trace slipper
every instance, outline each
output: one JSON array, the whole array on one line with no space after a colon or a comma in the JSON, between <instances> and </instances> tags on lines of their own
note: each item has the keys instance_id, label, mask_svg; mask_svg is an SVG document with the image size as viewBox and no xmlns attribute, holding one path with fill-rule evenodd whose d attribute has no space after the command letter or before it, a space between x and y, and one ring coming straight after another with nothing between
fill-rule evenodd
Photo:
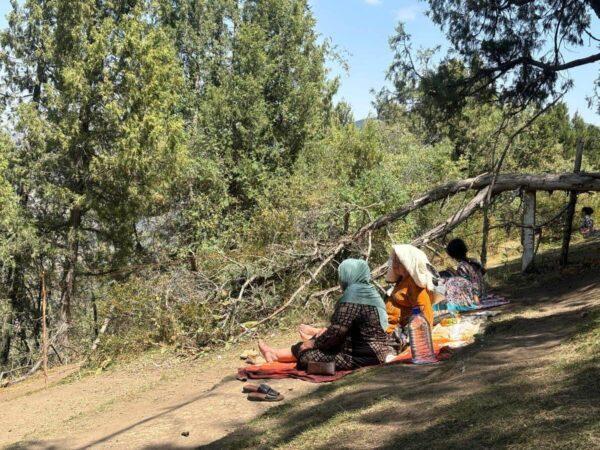
<instances>
[{"instance_id":1,"label":"slipper","mask_svg":"<svg viewBox=\"0 0 600 450\"><path fill-rule=\"evenodd\" d=\"M266 394L267 393L273 389L267 384L263 383L259 385L253 384L248 383L243 386L242 392L245 393L249 393L258 392Z\"/></svg>"},{"instance_id":2,"label":"slipper","mask_svg":"<svg viewBox=\"0 0 600 450\"><path fill-rule=\"evenodd\" d=\"M268 393L255 392L248 394L248 400L250 401L273 402L282 401L285 397L276 391L272 390Z\"/></svg>"}]
</instances>

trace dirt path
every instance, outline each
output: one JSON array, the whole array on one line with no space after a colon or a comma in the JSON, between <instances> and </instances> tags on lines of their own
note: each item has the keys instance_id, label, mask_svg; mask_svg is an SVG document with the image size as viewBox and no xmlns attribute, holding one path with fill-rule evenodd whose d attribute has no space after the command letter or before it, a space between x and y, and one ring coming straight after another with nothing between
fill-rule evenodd
<instances>
[{"instance_id":1,"label":"dirt path","mask_svg":"<svg viewBox=\"0 0 600 450\"><path fill-rule=\"evenodd\" d=\"M197 362L182 362L172 358L163 358L157 355L110 372L84 377L78 381L60 382L60 377L71 372L74 368L63 368L60 373L51 373L49 388L45 389L40 378L0 391L0 447L44 449L59 448L122 448L193 447L214 441L268 409L274 404L247 402L241 392L241 383L234 378L235 368L241 365L238 352L231 351ZM280 380L269 383L289 400L315 389L315 385L291 380ZM182 436L181 432L189 432L189 437Z\"/></svg>"},{"instance_id":2,"label":"dirt path","mask_svg":"<svg viewBox=\"0 0 600 450\"><path fill-rule=\"evenodd\" d=\"M346 448L460 449L475 448L600 448L600 368L596 356L568 365L569 355L565 355L565 340L579 332L586 317L600 306L600 277L598 273L566 277L551 284L526 290L514 298L515 303L491 328L481 342L462 350L452 359L438 366L420 367L403 365L363 370L278 409L273 409L258 420L211 444L207 448L305 448L309 449ZM567 369L558 369L563 363Z\"/></svg>"},{"instance_id":3,"label":"dirt path","mask_svg":"<svg viewBox=\"0 0 600 450\"><path fill-rule=\"evenodd\" d=\"M557 346L572 333L582 311L600 303L600 288L597 275L574 276L560 283L523 291L510 309L518 313L502 326L506 328L442 365L432 367L396 366L364 370L341 381L318 389L316 385L293 380L276 380L271 384L287 396L283 411L275 408L276 414L262 414L274 405L246 401L240 391L241 383L234 379L234 369L240 365L239 351L224 352L201 361L185 362L156 355L111 371L63 383L59 379L74 368L63 368L61 373L54 373L48 388L44 389L40 378L0 391L0 446L7 448L186 448L209 444L213 448L225 448L238 445L251 446L327 447L336 444L336 436L343 432L348 447L396 446L401 436L419 437L419 442L427 444L433 426L437 433L448 431L451 444L460 447L469 446L469 425L463 425L461 433L451 434L453 415L459 416L463 408L476 408L467 401L495 403L490 387L514 384L515 396L534 388L540 370L556 357ZM293 336L278 338L279 344L290 341ZM257 423L247 423L256 416L264 416ZM513 425L502 428L509 433ZM190 432L187 438L181 432Z\"/></svg>"}]
</instances>

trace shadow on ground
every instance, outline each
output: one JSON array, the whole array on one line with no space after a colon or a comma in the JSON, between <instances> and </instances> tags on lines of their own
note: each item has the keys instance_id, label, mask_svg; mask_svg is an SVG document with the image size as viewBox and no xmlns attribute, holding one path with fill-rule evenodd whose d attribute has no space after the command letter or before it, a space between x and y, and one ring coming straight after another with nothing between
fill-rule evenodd
<instances>
[{"instance_id":1,"label":"shadow on ground","mask_svg":"<svg viewBox=\"0 0 600 450\"><path fill-rule=\"evenodd\" d=\"M324 386L310 395L270 410L259 420L203 448L274 447L287 444L293 447L336 448L494 448L510 446L537 448L569 447L569 443L597 443L600 436L600 370L596 354L566 359L564 364L560 362L566 338L583 339L592 331L600 316L600 290L595 273L587 276L569 277L566 283L557 283L549 289L527 290L512 308L518 312L526 312L534 304L538 316L514 316L491 325L476 343L442 365L429 367L395 366L362 370L335 384Z\"/></svg>"}]
</instances>

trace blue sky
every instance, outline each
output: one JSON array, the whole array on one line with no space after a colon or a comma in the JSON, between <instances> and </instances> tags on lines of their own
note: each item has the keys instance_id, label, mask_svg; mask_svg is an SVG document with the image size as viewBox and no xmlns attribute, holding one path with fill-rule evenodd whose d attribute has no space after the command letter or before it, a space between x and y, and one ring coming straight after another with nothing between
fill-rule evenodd
<instances>
[{"instance_id":1,"label":"blue sky","mask_svg":"<svg viewBox=\"0 0 600 450\"><path fill-rule=\"evenodd\" d=\"M361 119L374 110L371 106L372 96L369 91L373 88L377 90L385 84L385 73L393 57L387 42L399 20L404 21L407 31L412 37L413 48L428 48L447 44L444 34L425 15L426 3L415 0L310 0L313 12L317 20L317 27L322 36L330 38L344 54L350 69L347 74L337 65L332 66L332 73L341 76L341 85L338 97L347 100L353 107L355 118ZM600 125L600 117L593 108L588 108L586 98L593 93L593 85L600 72L600 63L569 70L569 75L574 81L574 86L565 99L571 113L578 112L587 122ZM597 48L590 48L589 52L565 53L565 58L575 58L597 52ZM596 29L600 29L600 21L595 20Z\"/></svg>"},{"instance_id":2,"label":"blue sky","mask_svg":"<svg viewBox=\"0 0 600 450\"><path fill-rule=\"evenodd\" d=\"M445 37L424 14L426 4L417 0L309 0L317 22L317 29L324 38L329 38L347 62L349 67L348 73L344 71L339 64L333 63L331 67L332 73L341 77L341 85L338 98L346 100L352 105L356 119L365 118L372 110L372 96L369 90L381 88L385 83L385 73L391 61L392 55L388 45L388 40L399 20L405 22L408 33L412 35L413 47L422 47L427 48L446 43ZM566 101L572 114L577 110L588 122L600 125L600 115L587 106L586 97L592 94L593 84L600 71L600 63L571 70L569 74L574 80L574 88L567 94ZM10 9L9 0L0 0L0 27L6 27L5 15ZM565 55L567 57L582 57L584 52ZM600 27L600 21L596 21L596 28ZM589 54L595 49L590 48Z\"/></svg>"}]
</instances>

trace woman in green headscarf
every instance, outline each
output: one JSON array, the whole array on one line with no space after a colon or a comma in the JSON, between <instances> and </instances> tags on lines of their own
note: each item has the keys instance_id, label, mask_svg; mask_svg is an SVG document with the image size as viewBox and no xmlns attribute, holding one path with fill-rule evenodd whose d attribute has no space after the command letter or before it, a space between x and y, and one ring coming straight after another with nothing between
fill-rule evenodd
<instances>
[{"instance_id":1,"label":"woman in green headscarf","mask_svg":"<svg viewBox=\"0 0 600 450\"><path fill-rule=\"evenodd\" d=\"M383 363L388 355L393 354L393 350L389 346L386 331L388 324L385 306L382 298L370 282L371 278L368 265L365 261L356 259L347 259L338 267L338 278L343 294L337 305L331 320L331 325L306 341L300 342L287 349L275 349L259 340L259 349L267 361L280 361L284 362L297 361L299 369L306 369L308 362L329 362L334 361L336 370L344 370Z\"/></svg>"}]
</instances>

